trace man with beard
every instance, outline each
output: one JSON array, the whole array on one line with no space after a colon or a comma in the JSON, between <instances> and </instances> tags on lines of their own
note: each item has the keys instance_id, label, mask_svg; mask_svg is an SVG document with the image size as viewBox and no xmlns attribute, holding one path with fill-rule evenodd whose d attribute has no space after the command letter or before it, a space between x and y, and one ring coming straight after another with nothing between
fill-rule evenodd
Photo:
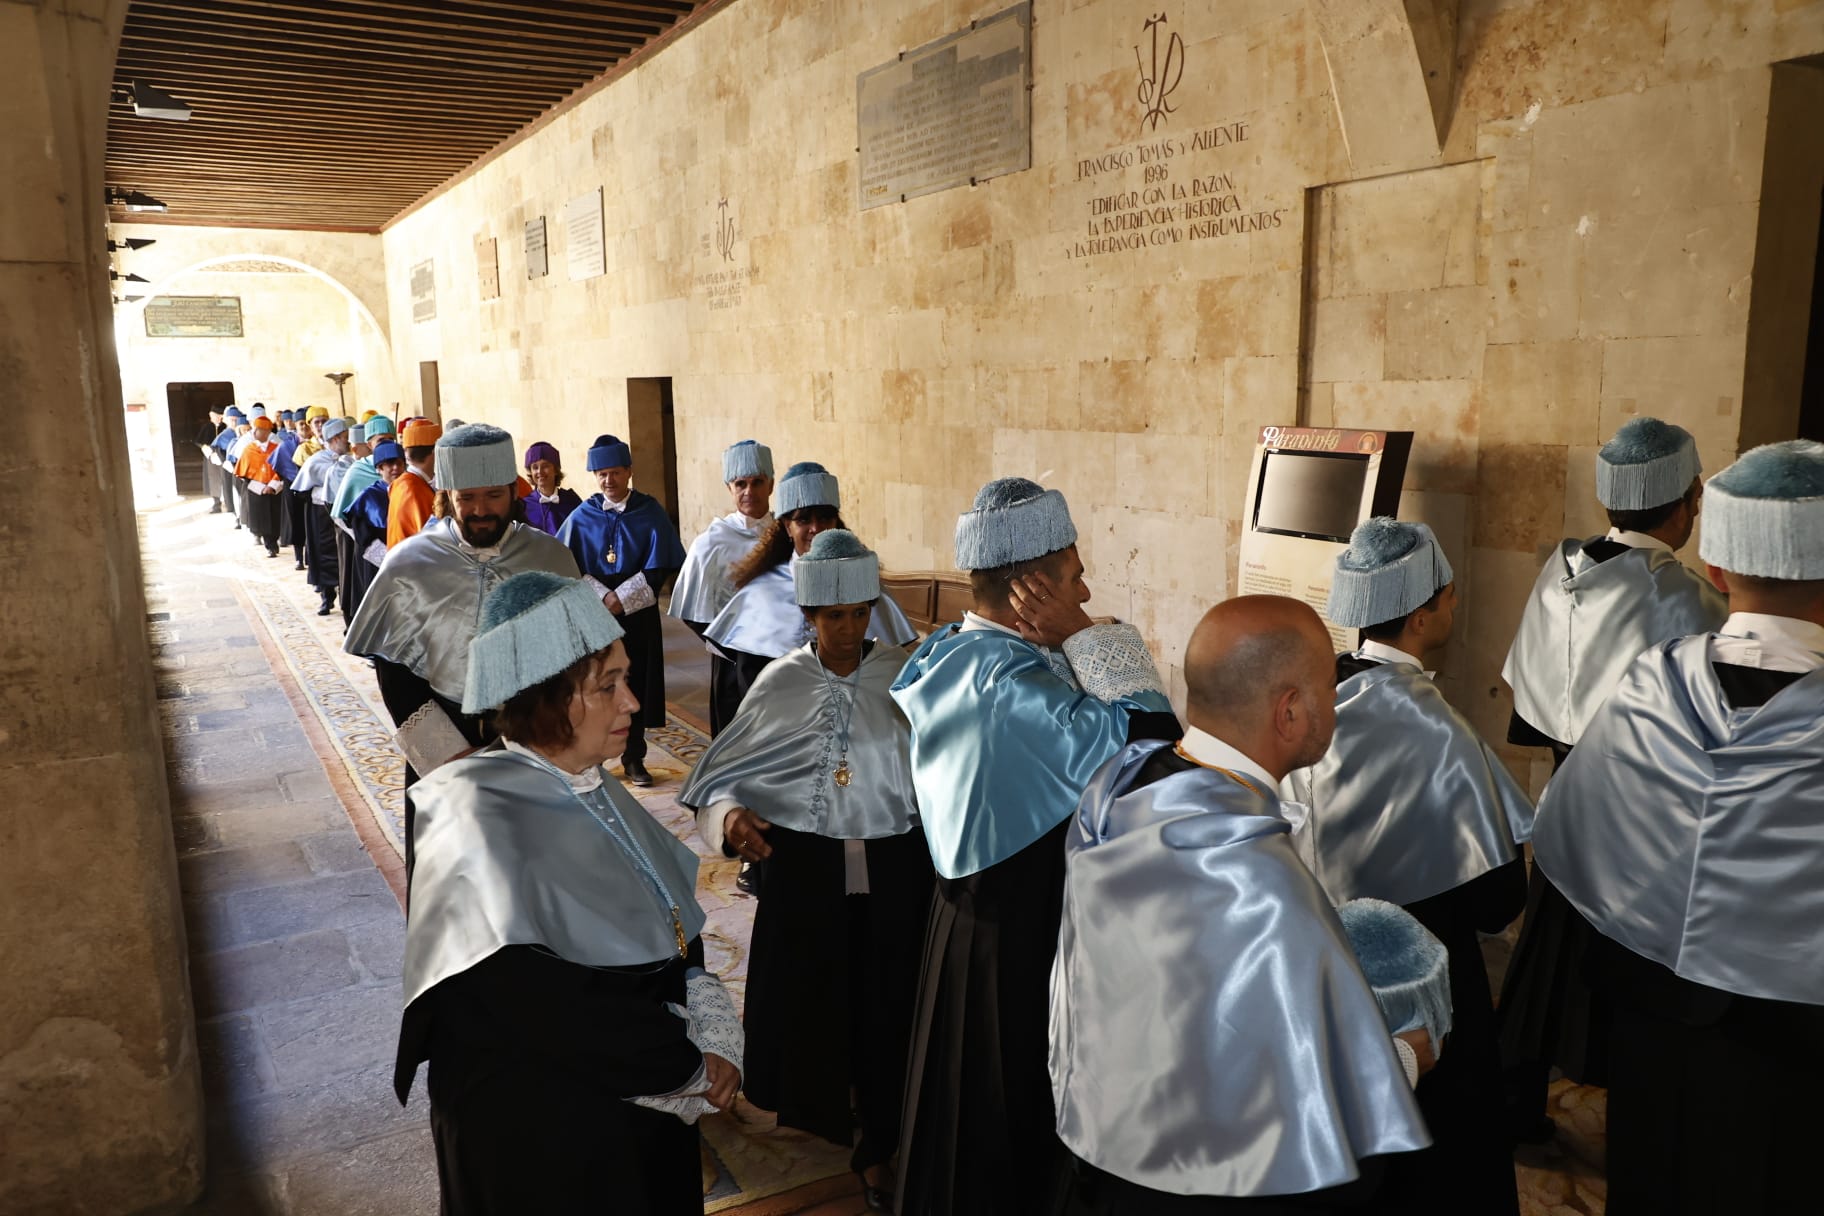
<instances>
[{"instance_id":1,"label":"man with beard","mask_svg":"<svg viewBox=\"0 0 1824 1216\"><path fill-rule=\"evenodd\" d=\"M473 636L482 603L492 589L515 574L535 569L576 579L579 571L568 550L557 540L515 520L516 454L511 436L500 428L478 424L452 430L435 441L436 488L447 493L449 512L393 546L365 596L345 638L344 650L373 660L380 691L396 727L395 740L406 761L407 787L439 766L487 742L491 736L481 716L464 714L461 708ZM408 873L413 863L410 799L405 828Z\"/></svg>"},{"instance_id":2,"label":"man with beard","mask_svg":"<svg viewBox=\"0 0 1824 1216\"><path fill-rule=\"evenodd\" d=\"M603 435L588 449L587 466L601 489L567 517L557 538L568 547L584 575L626 631L625 644L631 665L630 684L642 707L635 713L622 760L622 772L633 785L650 786L654 781L643 762L647 749L644 733L646 725L662 725L666 719L662 627L656 598L684 563L685 552L675 526L658 500L632 488L632 457L628 445L612 435Z\"/></svg>"},{"instance_id":3,"label":"man with beard","mask_svg":"<svg viewBox=\"0 0 1824 1216\"><path fill-rule=\"evenodd\" d=\"M330 480L335 467L351 460L346 426L341 420L331 418L320 427L325 447L307 460L291 487L294 493L308 496L309 501L305 544L308 574L307 581L319 594L318 616L327 616L333 608L338 588L339 564L335 532L328 512Z\"/></svg>"}]
</instances>

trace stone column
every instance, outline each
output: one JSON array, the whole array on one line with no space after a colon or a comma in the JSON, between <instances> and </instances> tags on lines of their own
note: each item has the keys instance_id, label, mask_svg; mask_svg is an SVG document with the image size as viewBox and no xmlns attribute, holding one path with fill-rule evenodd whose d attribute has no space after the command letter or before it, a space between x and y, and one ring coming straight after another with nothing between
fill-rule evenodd
<instances>
[{"instance_id":1,"label":"stone column","mask_svg":"<svg viewBox=\"0 0 1824 1216\"><path fill-rule=\"evenodd\" d=\"M123 1213L174 1209L195 1197L202 1179L203 1135L200 1079L113 334L107 267L103 169L107 98L127 0L0 0L0 427L0 597L0 988L0 1211L11 1213Z\"/></svg>"}]
</instances>

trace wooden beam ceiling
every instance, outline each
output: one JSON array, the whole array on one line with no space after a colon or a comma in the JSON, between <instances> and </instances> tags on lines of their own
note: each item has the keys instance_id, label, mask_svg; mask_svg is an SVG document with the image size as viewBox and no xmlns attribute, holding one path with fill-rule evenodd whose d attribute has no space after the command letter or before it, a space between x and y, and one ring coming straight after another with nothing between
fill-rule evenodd
<instances>
[{"instance_id":1,"label":"wooden beam ceiling","mask_svg":"<svg viewBox=\"0 0 1824 1216\"><path fill-rule=\"evenodd\" d=\"M159 197L171 208L166 214L133 213L134 221L237 226L327 228L373 232L450 178L692 15L720 0L132 0L122 40L110 113L107 184ZM192 107L192 118L183 123L136 117L123 93L134 80L155 87Z\"/></svg>"}]
</instances>

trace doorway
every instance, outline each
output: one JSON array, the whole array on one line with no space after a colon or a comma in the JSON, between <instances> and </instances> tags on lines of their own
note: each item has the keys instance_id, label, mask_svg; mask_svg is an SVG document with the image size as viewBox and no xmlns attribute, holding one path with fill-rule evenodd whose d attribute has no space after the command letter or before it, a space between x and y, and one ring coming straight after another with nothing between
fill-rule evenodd
<instances>
[{"instance_id":1,"label":"doorway","mask_svg":"<svg viewBox=\"0 0 1824 1216\"><path fill-rule=\"evenodd\" d=\"M420 362L420 377L421 401L420 416L432 422L441 424L439 370L437 361Z\"/></svg>"},{"instance_id":2,"label":"doorway","mask_svg":"<svg viewBox=\"0 0 1824 1216\"><path fill-rule=\"evenodd\" d=\"M628 408L628 442L634 454L636 486L660 501L675 527L679 519L678 486L672 382L670 377L630 378L627 382Z\"/></svg>"},{"instance_id":3,"label":"doorway","mask_svg":"<svg viewBox=\"0 0 1824 1216\"><path fill-rule=\"evenodd\" d=\"M211 411L221 411L236 402L232 382L171 382L166 384L168 433L172 443L176 488L180 494L197 495L205 493L204 464L199 445L214 437L215 429L208 416Z\"/></svg>"}]
</instances>

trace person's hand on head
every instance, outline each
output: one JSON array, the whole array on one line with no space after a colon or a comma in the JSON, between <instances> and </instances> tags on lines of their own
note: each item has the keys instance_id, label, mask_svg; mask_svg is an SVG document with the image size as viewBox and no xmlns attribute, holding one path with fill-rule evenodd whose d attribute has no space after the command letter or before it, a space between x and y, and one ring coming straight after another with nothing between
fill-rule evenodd
<instances>
[{"instance_id":1,"label":"person's hand on head","mask_svg":"<svg viewBox=\"0 0 1824 1216\"><path fill-rule=\"evenodd\" d=\"M1010 604L1016 617L1021 636L1032 642L1055 648L1061 646L1065 640L1093 624L1092 620L1073 596L1060 595L1058 587L1044 571L1034 570L1027 574L1010 579Z\"/></svg>"}]
</instances>

